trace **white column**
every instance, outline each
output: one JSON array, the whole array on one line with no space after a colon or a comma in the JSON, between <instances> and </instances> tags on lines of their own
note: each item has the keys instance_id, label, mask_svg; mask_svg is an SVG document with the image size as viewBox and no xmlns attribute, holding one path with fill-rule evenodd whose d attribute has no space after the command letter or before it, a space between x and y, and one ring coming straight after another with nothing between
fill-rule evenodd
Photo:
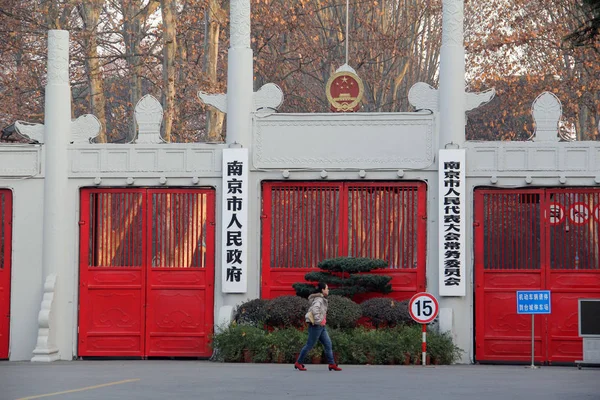
<instances>
[{"instance_id":1,"label":"white column","mask_svg":"<svg viewBox=\"0 0 600 400\"><path fill-rule=\"evenodd\" d=\"M57 289L60 285L60 272L67 269L68 254L73 248L69 245L71 238L66 238L66 224L71 211L65 201L68 196L68 145L71 121L71 96L69 80L69 35L67 31L51 30L48 34L48 63L47 82L45 94L44 169L45 174L44 185L42 267L43 273L44 295L38 320L39 324L39 331L37 344L32 361L54 361L60 357L56 343L57 334L64 331L58 322L60 320L53 311L60 300Z\"/></svg>"},{"instance_id":2,"label":"white column","mask_svg":"<svg viewBox=\"0 0 600 400\"><path fill-rule=\"evenodd\" d=\"M226 140L228 144L238 143L245 147L249 148L251 144L251 116L253 96L253 52L250 46L250 0L230 0L230 47L228 51L227 113L227 127Z\"/></svg>"},{"instance_id":3,"label":"white column","mask_svg":"<svg viewBox=\"0 0 600 400\"><path fill-rule=\"evenodd\" d=\"M444 149L448 143L463 144L465 140L465 53L463 41L464 5L463 0L443 0L442 44L440 58L439 104L440 108L440 149Z\"/></svg>"}]
</instances>

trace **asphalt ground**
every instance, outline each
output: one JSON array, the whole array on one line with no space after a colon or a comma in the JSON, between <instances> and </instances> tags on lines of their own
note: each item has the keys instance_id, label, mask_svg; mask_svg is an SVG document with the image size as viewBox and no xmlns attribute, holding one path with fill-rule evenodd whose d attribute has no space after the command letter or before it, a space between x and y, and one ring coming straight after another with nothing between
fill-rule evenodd
<instances>
[{"instance_id":1,"label":"asphalt ground","mask_svg":"<svg viewBox=\"0 0 600 400\"><path fill-rule=\"evenodd\" d=\"M290 364L229 364L200 361L167 360L103 361L78 361L44 364L24 362L0 362L0 400L59 399L71 400L80 399L98 400L115 399L214 399L269 400L318 398L333 399L361 399L502 400L513 399L536 400L600 400L600 368L552 367L547 366L536 369L519 366L465 365L424 367L420 366L374 366L344 365L342 372L329 372L326 365L307 365L308 372L295 371Z\"/></svg>"}]
</instances>

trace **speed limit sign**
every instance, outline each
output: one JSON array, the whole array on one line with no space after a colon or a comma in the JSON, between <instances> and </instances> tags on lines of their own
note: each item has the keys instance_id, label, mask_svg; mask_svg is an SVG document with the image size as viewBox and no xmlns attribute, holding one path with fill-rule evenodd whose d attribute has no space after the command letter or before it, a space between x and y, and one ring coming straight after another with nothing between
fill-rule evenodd
<instances>
[{"instance_id":1,"label":"speed limit sign","mask_svg":"<svg viewBox=\"0 0 600 400\"><path fill-rule=\"evenodd\" d=\"M415 321L421 324L427 324L434 320L438 314L439 310L439 305L437 299L429 293L422 292L414 295L411 299L408 307L410 315Z\"/></svg>"}]
</instances>

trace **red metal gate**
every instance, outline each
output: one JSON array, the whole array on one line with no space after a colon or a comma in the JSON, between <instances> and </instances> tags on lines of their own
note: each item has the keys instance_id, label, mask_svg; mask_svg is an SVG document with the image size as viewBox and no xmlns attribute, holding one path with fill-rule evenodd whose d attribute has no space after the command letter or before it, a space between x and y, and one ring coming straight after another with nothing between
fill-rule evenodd
<instances>
[{"instance_id":1,"label":"red metal gate","mask_svg":"<svg viewBox=\"0 0 600 400\"><path fill-rule=\"evenodd\" d=\"M414 293L425 289L426 229L426 184L421 182L263 182L262 245L262 298L270 298L293 293L292 283L304 281L304 275L317 267L318 262L324 259L341 256L371 257L385 259L389 264L389 269L373 272L392 276L393 297L399 299L410 298Z\"/></svg>"},{"instance_id":2,"label":"red metal gate","mask_svg":"<svg viewBox=\"0 0 600 400\"><path fill-rule=\"evenodd\" d=\"M582 340L578 337L577 316L577 299L584 297L597 297L600 293L600 189L561 189L475 190L475 201L476 357L478 361L529 361L531 356L531 316L516 313L516 290L552 290L552 314L535 316L535 359L539 362L572 362L582 358Z\"/></svg>"},{"instance_id":3,"label":"red metal gate","mask_svg":"<svg viewBox=\"0 0 600 400\"><path fill-rule=\"evenodd\" d=\"M9 190L0 190L0 359L7 359L9 355L10 317L10 297L11 275L11 259L12 253L11 248L12 238L11 234L12 208L12 192Z\"/></svg>"},{"instance_id":4,"label":"red metal gate","mask_svg":"<svg viewBox=\"0 0 600 400\"><path fill-rule=\"evenodd\" d=\"M214 236L214 191L181 189L84 189L81 194L79 348L78 355L83 356L180 356L206 357L212 354L207 342L213 326Z\"/></svg>"}]
</instances>

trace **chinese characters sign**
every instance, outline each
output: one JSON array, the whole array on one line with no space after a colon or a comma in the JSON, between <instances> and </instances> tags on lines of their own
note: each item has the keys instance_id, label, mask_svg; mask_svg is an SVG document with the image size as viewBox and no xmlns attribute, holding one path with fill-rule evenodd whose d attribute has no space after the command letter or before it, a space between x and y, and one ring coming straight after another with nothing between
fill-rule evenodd
<instances>
[{"instance_id":1,"label":"chinese characters sign","mask_svg":"<svg viewBox=\"0 0 600 400\"><path fill-rule=\"evenodd\" d=\"M465 207L465 181L465 150L460 149L444 150L439 151L439 213L439 247L439 295L444 296L466 296L465 245L466 226L465 221L466 212Z\"/></svg>"},{"instance_id":2,"label":"chinese characters sign","mask_svg":"<svg viewBox=\"0 0 600 400\"><path fill-rule=\"evenodd\" d=\"M551 295L549 290L539 290L537 291L517 291L517 314L551 314Z\"/></svg>"},{"instance_id":3,"label":"chinese characters sign","mask_svg":"<svg viewBox=\"0 0 600 400\"><path fill-rule=\"evenodd\" d=\"M248 209L248 149L223 149L222 213L222 292L227 293L245 293L247 289L247 231Z\"/></svg>"}]
</instances>

